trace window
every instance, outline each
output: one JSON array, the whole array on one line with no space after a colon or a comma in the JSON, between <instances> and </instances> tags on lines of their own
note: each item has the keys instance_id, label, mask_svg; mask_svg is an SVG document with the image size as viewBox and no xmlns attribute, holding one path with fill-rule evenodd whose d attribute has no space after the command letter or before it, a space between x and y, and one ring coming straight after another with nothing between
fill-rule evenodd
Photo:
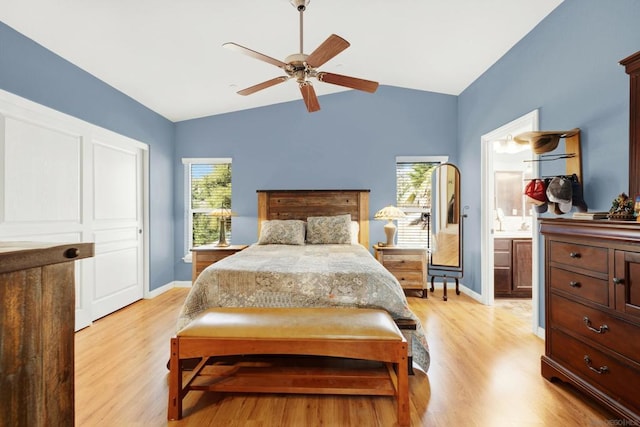
<instances>
[{"instance_id":1,"label":"window","mask_svg":"<svg viewBox=\"0 0 640 427\"><path fill-rule=\"evenodd\" d=\"M187 227L186 234L186 242L187 258L190 258L190 248L218 241L219 233L219 219L209 216L212 211L219 208L231 209L231 158L213 158L211 159L182 159L185 166L186 200L187 214L186 223ZM226 220L226 231L227 239L231 239L231 218Z\"/></svg>"},{"instance_id":2,"label":"window","mask_svg":"<svg viewBox=\"0 0 640 427\"><path fill-rule=\"evenodd\" d=\"M431 173L436 166L447 161L447 157L441 156L406 156L396 158L396 169L397 195L396 206L405 212L407 217L397 221L397 246L427 248L429 240L428 231L428 225L431 203Z\"/></svg>"}]
</instances>

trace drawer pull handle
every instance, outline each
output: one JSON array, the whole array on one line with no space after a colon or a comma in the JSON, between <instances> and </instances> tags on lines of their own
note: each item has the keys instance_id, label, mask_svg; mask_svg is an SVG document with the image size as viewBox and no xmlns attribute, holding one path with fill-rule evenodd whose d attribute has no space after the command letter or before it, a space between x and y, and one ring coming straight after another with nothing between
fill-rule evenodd
<instances>
[{"instance_id":1,"label":"drawer pull handle","mask_svg":"<svg viewBox=\"0 0 640 427\"><path fill-rule=\"evenodd\" d=\"M614 277L613 279L613 283L617 285L623 284L624 282L624 280L623 279Z\"/></svg>"},{"instance_id":2,"label":"drawer pull handle","mask_svg":"<svg viewBox=\"0 0 640 427\"><path fill-rule=\"evenodd\" d=\"M570 283L569 281L569 286L574 288L578 288L582 286L581 285L580 282L572 281Z\"/></svg>"},{"instance_id":3,"label":"drawer pull handle","mask_svg":"<svg viewBox=\"0 0 640 427\"><path fill-rule=\"evenodd\" d=\"M600 368L596 368L592 366L592 362L589 356L585 354L584 359L584 360L588 368L598 374L603 374L608 372L609 368L606 366L601 366Z\"/></svg>"},{"instance_id":4,"label":"drawer pull handle","mask_svg":"<svg viewBox=\"0 0 640 427\"><path fill-rule=\"evenodd\" d=\"M574 252L572 252L568 255L572 258L575 258L576 259L581 257L580 253Z\"/></svg>"},{"instance_id":5,"label":"drawer pull handle","mask_svg":"<svg viewBox=\"0 0 640 427\"><path fill-rule=\"evenodd\" d=\"M65 258L69 258L70 259L75 258L79 256L80 252L78 248L70 248L66 250L65 250L64 254Z\"/></svg>"},{"instance_id":6,"label":"drawer pull handle","mask_svg":"<svg viewBox=\"0 0 640 427\"><path fill-rule=\"evenodd\" d=\"M588 329L593 332L595 333L602 334L608 331L609 327L605 324L602 325L597 329L592 326L590 319L586 316L582 319Z\"/></svg>"}]
</instances>

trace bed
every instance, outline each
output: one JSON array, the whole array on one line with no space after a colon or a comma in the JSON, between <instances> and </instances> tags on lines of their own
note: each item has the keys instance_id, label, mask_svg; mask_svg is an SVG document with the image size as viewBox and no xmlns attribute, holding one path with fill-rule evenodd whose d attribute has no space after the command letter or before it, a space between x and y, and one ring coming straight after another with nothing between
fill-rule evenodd
<instances>
[{"instance_id":1,"label":"bed","mask_svg":"<svg viewBox=\"0 0 640 427\"><path fill-rule=\"evenodd\" d=\"M368 250L369 190L259 190L258 195L258 241L247 248L206 268L195 281L180 312L177 328L182 329L201 312L212 307L342 307L383 308L395 319L411 319L416 321L416 330L404 332L411 335L411 354L414 362L425 371L429 369L430 359L425 334L417 317L410 310L404 293L396 278L379 263Z\"/></svg>"}]
</instances>

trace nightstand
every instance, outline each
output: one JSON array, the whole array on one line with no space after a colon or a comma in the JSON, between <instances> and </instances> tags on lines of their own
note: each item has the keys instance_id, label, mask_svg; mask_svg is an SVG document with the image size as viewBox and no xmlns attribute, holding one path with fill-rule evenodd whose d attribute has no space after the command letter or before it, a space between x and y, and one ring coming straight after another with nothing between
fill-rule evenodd
<instances>
[{"instance_id":1,"label":"nightstand","mask_svg":"<svg viewBox=\"0 0 640 427\"><path fill-rule=\"evenodd\" d=\"M192 253L192 280L194 283L199 274L208 266L227 257L243 250L249 246L247 245L232 245L224 247L213 245L205 245L197 247L191 249Z\"/></svg>"},{"instance_id":2,"label":"nightstand","mask_svg":"<svg viewBox=\"0 0 640 427\"><path fill-rule=\"evenodd\" d=\"M404 290L417 290L421 291L423 299L427 297L427 293L425 289L427 274L427 254L426 249L420 248L397 247L397 246L390 247L374 245L375 257L384 267L396 277Z\"/></svg>"}]
</instances>

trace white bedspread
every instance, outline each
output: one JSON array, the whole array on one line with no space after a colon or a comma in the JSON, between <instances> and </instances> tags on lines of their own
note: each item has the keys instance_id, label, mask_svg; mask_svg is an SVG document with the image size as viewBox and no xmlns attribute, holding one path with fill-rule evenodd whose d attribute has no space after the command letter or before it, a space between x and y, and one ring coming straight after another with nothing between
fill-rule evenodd
<instances>
[{"instance_id":1,"label":"white bedspread","mask_svg":"<svg viewBox=\"0 0 640 427\"><path fill-rule=\"evenodd\" d=\"M419 320L410 310L402 288L394 276L390 273L361 245L259 245L255 244L210 266L200 274L187 297L178 320L178 330L187 325L196 315L210 307L230 306L289 307L316 307L339 306L378 308L388 311L393 318L409 318L417 321L417 330L412 332L412 359L426 371L431 364L425 335Z\"/></svg>"}]
</instances>

